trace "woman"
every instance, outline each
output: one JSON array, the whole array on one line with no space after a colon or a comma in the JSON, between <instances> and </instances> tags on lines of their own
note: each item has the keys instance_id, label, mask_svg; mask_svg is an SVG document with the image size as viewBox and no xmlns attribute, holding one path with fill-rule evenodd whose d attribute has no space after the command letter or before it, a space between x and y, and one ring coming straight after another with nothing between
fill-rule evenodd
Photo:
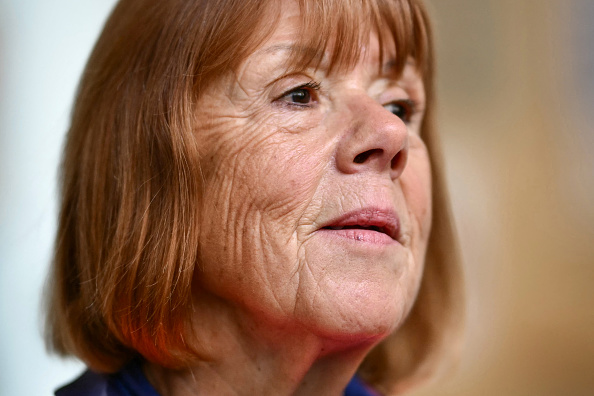
<instances>
[{"instance_id":1,"label":"woman","mask_svg":"<svg viewBox=\"0 0 594 396\"><path fill-rule=\"evenodd\" d=\"M433 107L433 61L429 27L424 9L418 0L271 0L267 1L211 0L121 0L108 21L92 55L82 79L65 148L62 208L49 292L47 342L51 350L81 358L91 370L57 395L320 395L401 393L430 377L446 350L454 348L461 293L454 235L450 226L436 139L431 122Z\"/></svg>"}]
</instances>

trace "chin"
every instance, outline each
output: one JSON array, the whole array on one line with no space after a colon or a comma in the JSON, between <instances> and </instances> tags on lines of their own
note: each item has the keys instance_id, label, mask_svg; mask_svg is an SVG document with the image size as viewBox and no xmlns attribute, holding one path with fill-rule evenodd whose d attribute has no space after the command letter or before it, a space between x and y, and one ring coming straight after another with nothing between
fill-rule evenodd
<instances>
[{"instance_id":1,"label":"chin","mask_svg":"<svg viewBox=\"0 0 594 396\"><path fill-rule=\"evenodd\" d=\"M418 265L409 251L401 246L377 249L348 247L339 250L331 245L322 246L316 242L315 249L311 246L308 263L300 266L309 270L300 276L300 285L295 314L312 331L325 337L337 339L381 339L388 336L402 324L412 306L417 293L422 267Z\"/></svg>"},{"instance_id":2,"label":"chin","mask_svg":"<svg viewBox=\"0 0 594 396\"><path fill-rule=\"evenodd\" d=\"M309 307L310 311L306 316L307 326L315 333L323 338L353 345L364 342L377 343L392 333L402 324L412 305L412 300L408 296L416 294L398 288L398 283L388 282L369 282L348 282L336 285L337 287L333 294L327 293L325 302L318 296Z\"/></svg>"}]
</instances>

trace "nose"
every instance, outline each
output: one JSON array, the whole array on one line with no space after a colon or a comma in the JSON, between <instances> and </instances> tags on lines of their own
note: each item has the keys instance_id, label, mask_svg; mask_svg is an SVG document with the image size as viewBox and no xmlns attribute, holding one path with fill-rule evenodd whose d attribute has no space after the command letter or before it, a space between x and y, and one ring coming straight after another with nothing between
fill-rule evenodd
<instances>
[{"instance_id":1,"label":"nose","mask_svg":"<svg viewBox=\"0 0 594 396\"><path fill-rule=\"evenodd\" d=\"M404 122L366 94L354 96L346 105L347 111L349 115L347 128L338 145L336 157L337 166L340 171L349 174L370 171L382 173L388 173L393 180L397 179L402 173L406 165L408 153L408 129Z\"/></svg>"}]
</instances>

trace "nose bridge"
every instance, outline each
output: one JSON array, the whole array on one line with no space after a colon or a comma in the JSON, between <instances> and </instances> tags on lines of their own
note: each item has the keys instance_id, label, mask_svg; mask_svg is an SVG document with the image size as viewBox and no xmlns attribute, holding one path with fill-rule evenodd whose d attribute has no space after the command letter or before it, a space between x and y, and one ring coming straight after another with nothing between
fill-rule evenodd
<instances>
[{"instance_id":1,"label":"nose bridge","mask_svg":"<svg viewBox=\"0 0 594 396\"><path fill-rule=\"evenodd\" d=\"M337 164L340 170L346 173L352 173L365 171L388 172L393 179L399 177L405 167L408 151L408 129L402 120L387 110L379 103L362 90L352 90L346 97L346 111L348 115L348 127L338 147Z\"/></svg>"}]
</instances>

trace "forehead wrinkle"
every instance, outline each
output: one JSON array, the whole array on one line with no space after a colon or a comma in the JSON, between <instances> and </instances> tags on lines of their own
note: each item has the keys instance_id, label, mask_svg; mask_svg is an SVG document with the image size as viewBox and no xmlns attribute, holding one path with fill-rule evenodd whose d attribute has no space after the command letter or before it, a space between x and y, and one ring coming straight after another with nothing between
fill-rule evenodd
<instances>
[{"instance_id":1,"label":"forehead wrinkle","mask_svg":"<svg viewBox=\"0 0 594 396\"><path fill-rule=\"evenodd\" d=\"M331 66L330 59L336 50L331 47L329 48L320 49L297 42L282 42L261 48L253 53L256 59L251 59L250 63L263 56L274 56L283 53L287 54L279 64L284 64L285 72L298 72L310 68L328 71ZM387 46L385 42L381 44L385 49L377 54L378 72L382 77L399 78L406 66L412 66L417 69L418 67L417 63L411 55L407 55L404 61ZM360 50L356 63L362 60L369 55L369 41ZM383 64L379 64L381 58L385 58Z\"/></svg>"},{"instance_id":2,"label":"forehead wrinkle","mask_svg":"<svg viewBox=\"0 0 594 396\"><path fill-rule=\"evenodd\" d=\"M250 97L255 94L249 89L245 87L246 81L245 83L246 75L252 73L256 73L259 71L250 70L250 65L254 62L259 63L258 59L249 58L235 70L233 70L229 77L230 79L227 90L228 97L234 97L237 90L241 91L246 97Z\"/></svg>"}]
</instances>

